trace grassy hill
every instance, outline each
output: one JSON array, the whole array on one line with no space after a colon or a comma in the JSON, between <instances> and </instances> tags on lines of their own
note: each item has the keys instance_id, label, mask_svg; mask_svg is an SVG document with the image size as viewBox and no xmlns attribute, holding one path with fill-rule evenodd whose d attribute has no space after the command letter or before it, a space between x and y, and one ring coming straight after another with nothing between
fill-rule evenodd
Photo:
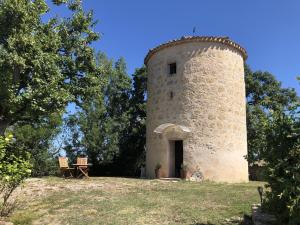
<instances>
[{"instance_id":1,"label":"grassy hill","mask_svg":"<svg viewBox=\"0 0 300 225\"><path fill-rule=\"evenodd\" d=\"M40 179L28 179L20 192L19 198L22 200L12 216L11 220L16 225L27 225L31 224L52 225L83 225L114 224L118 225L133 224L189 224L193 225L210 224L224 224L227 220L227 224L241 224L237 222L228 222L230 218L237 218L250 213L250 208L251 204L260 202L256 187L264 184L260 182L254 182L238 184L220 184L209 182L198 183L181 181L177 182L154 180L103 177L79 180L73 179L65 179L49 177Z\"/></svg>"}]
</instances>

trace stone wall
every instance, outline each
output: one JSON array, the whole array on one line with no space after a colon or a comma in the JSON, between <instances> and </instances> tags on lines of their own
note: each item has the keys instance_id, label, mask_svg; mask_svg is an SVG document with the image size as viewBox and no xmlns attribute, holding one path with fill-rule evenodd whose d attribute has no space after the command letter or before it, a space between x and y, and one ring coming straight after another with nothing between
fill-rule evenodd
<instances>
[{"instance_id":1,"label":"stone wall","mask_svg":"<svg viewBox=\"0 0 300 225\"><path fill-rule=\"evenodd\" d=\"M245 98L244 69L243 54L237 49L224 43L204 42L194 42L184 43L161 49L151 56L147 61L148 75L147 129L147 145L146 168L147 176L153 179L155 166L158 162L162 164L163 175L167 178L170 174L169 161L169 139L181 139L180 134L170 129L166 135L159 135L154 133L155 128L165 123L171 123L187 127L192 131L188 136L183 138L184 162L191 173L200 172L204 179L217 181L236 182L248 181L248 165L244 157L247 153L246 121ZM169 75L167 65L174 62L177 64L177 74Z\"/></svg>"}]
</instances>

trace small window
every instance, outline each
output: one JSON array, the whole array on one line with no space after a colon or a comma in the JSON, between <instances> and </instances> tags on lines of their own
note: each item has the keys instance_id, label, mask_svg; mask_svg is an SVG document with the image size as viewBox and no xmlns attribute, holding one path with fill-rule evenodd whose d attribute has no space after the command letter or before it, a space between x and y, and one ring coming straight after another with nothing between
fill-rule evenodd
<instances>
[{"instance_id":1,"label":"small window","mask_svg":"<svg viewBox=\"0 0 300 225\"><path fill-rule=\"evenodd\" d=\"M172 63L170 64L169 65L169 74L172 75L172 74L176 74L176 63Z\"/></svg>"}]
</instances>

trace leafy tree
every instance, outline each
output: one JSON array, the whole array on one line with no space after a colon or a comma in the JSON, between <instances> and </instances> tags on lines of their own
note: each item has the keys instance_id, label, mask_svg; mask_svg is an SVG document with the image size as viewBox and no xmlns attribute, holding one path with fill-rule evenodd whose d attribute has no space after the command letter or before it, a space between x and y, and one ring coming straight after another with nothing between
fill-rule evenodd
<instances>
[{"instance_id":1,"label":"leafy tree","mask_svg":"<svg viewBox=\"0 0 300 225\"><path fill-rule=\"evenodd\" d=\"M293 89L282 87L280 82L276 80L274 76L267 72L260 72L262 71L253 72L246 64L245 69L246 97L247 97L247 125L248 147L248 161L251 163L256 162L262 159L262 153L268 151L267 146L267 136L268 132L265 130L266 126L271 120L274 112L288 112L295 107L299 100L296 91Z\"/></svg>"},{"instance_id":2,"label":"leafy tree","mask_svg":"<svg viewBox=\"0 0 300 225\"><path fill-rule=\"evenodd\" d=\"M17 123L26 123L34 121L42 116L48 115L53 112L62 112L68 102L72 101L79 103L82 95L92 94L87 87L93 83L85 74L95 72L96 68L93 51L90 44L99 38L97 33L92 30L95 25L92 12L85 13L82 8L79 0L67 1L63 0L59 1L53 1L56 5L66 4L73 14L70 18L51 18L46 22L42 22L42 17L50 11L46 1L42 0L1 0L0 5L0 120L0 134L3 134L6 128Z\"/></svg>"},{"instance_id":3,"label":"leafy tree","mask_svg":"<svg viewBox=\"0 0 300 225\"><path fill-rule=\"evenodd\" d=\"M294 89L282 88L280 83L269 72L252 72L246 65L245 72L247 102L247 118L248 140L248 159L250 163L262 160L265 162L266 179L268 188L264 202L264 206L273 212L277 215L279 224L290 224L292 225L300 223L300 188L299 190L300 182L300 126L299 99Z\"/></svg>"},{"instance_id":4,"label":"leafy tree","mask_svg":"<svg viewBox=\"0 0 300 225\"><path fill-rule=\"evenodd\" d=\"M145 156L146 134L146 104L147 82L147 76L146 69L147 68L143 67L136 70L132 77L133 77L133 85L131 90L130 107L128 112L129 118L129 122L128 126L124 130L122 134L119 142L120 152L120 156L118 157L117 164L122 169L123 175L137 175L137 172L139 172L139 168L145 164Z\"/></svg>"},{"instance_id":5,"label":"leafy tree","mask_svg":"<svg viewBox=\"0 0 300 225\"><path fill-rule=\"evenodd\" d=\"M124 59L118 60L115 64L102 53L99 53L97 57L97 64L101 75L91 75L98 85L94 86L93 96L88 96L82 100L76 114L69 117L67 123L71 131L71 136L65 148L69 156L74 159L77 154L86 154L91 162L93 163L93 171L102 164L111 164L119 153L119 139L120 141L122 131L127 127L128 121L127 111L128 112L130 92L130 79L126 72L126 65Z\"/></svg>"},{"instance_id":6,"label":"leafy tree","mask_svg":"<svg viewBox=\"0 0 300 225\"><path fill-rule=\"evenodd\" d=\"M0 191L0 195L3 199L3 203L0 207L1 214L7 214L10 208L8 204L8 198L15 189L31 172L28 148L34 156L34 171L40 170L42 166L49 165L44 161L50 159L49 153L46 149L56 132L59 119L55 120L52 116L56 114L61 116L69 102L80 104L85 96L93 95L93 89L87 88L94 85L94 77L86 74L98 74L93 50L89 45L100 37L93 30L95 25L92 12L84 13L80 0L56 0L52 2L57 5L66 5L72 14L69 18L54 17L43 23L43 19L50 10L45 0L0 0ZM2 137L8 127L16 133L16 142L10 144Z\"/></svg>"},{"instance_id":7,"label":"leafy tree","mask_svg":"<svg viewBox=\"0 0 300 225\"><path fill-rule=\"evenodd\" d=\"M133 84L126 72L126 65L124 59L120 59L115 63L107 58L102 52L97 55L97 65L101 75L97 76L93 75L97 80L98 86L94 86L94 95L86 98L82 101L76 114L69 116L67 122L71 135L65 147L69 157L74 160L78 154L86 154L93 164L92 173L97 173L104 170L111 175L136 175L136 171L145 161L145 141L146 97L146 83L147 79L145 66L136 70L133 76Z\"/></svg>"},{"instance_id":8,"label":"leafy tree","mask_svg":"<svg viewBox=\"0 0 300 225\"><path fill-rule=\"evenodd\" d=\"M296 111L291 111L287 114L283 112L274 112L272 117L266 125L266 129L267 133L266 137L267 143L267 151L264 152L262 156L263 160L267 163L267 173L266 180L268 183L267 187L270 187L267 190L264 206L271 210L277 217L279 224L286 224L293 225L300 224L300 113Z\"/></svg>"},{"instance_id":9,"label":"leafy tree","mask_svg":"<svg viewBox=\"0 0 300 225\"><path fill-rule=\"evenodd\" d=\"M129 118L128 114L129 108L129 104L131 85L131 81L126 71L126 64L124 59L120 58L114 65L114 72L108 76L108 81L107 85L104 89L104 98L105 106L107 113L106 123L107 135L104 142L109 144L108 148L108 152L112 152L110 159L111 161L119 155L120 151L120 139L123 139L122 134L124 130L128 127L129 123Z\"/></svg>"},{"instance_id":10,"label":"leafy tree","mask_svg":"<svg viewBox=\"0 0 300 225\"><path fill-rule=\"evenodd\" d=\"M34 176L55 175L57 171L57 161L55 157L59 152L59 146L53 146L55 139L58 138L58 135L61 130L62 120L62 115L54 113L49 116L43 118L30 124L22 125L14 127L14 133L16 140L13 144L14 151L24 152L26 151L31 154L31 162L33 166L31 175Z\"/></svg>"}]
</instances>

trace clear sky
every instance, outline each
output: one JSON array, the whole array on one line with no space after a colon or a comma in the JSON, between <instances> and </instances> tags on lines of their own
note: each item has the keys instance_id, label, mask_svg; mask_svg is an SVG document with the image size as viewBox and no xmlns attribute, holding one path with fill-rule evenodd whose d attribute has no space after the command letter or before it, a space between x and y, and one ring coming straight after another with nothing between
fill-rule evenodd
<instances>
[{"instance_id":1,"label":"clear sky","mask_svg":"<svg viewBox=\"0 0 300 225\"><path fill-rule=\"evenodd\" d=\"M116 59L123 55L127 63L129 74L133 73L135 68L142 66L144 58L149 49L169 40L179 38L184 35L192 35L193 27L196 27L196 35L204 35L227 36L241 45L247 50L249 56L247 62L253 70L259 70L268 71L275 75L282 82L284 87L294 87L300 95L300 86L295 76L300 76L300 0L184 0L96 0L83 0L85 10L93 10L95 19L99 20L96 30L102 34L102 39L95 44L95 48L104 52L110 57ZM56 13L62 13L60 9L55 8Z\"/></svg>"}]
</instances>

